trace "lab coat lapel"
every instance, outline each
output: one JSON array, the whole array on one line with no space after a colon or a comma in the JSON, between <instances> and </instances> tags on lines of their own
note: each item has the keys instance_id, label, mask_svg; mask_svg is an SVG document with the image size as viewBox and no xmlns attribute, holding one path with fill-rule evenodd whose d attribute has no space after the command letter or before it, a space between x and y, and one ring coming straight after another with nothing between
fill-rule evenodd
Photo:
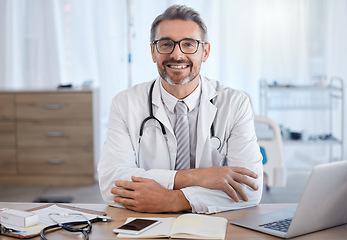
<instances>
[{"instance_id":1,"label":"lab coat lapel","mask_svg":"<svg viewBox=\"0 0 347 240\"><path fill-rule=\"evenodd\" d=\"M174 136L174 131L169 119L166 113L164 104L163 103L161 98L160 89L160 78L157 78L153 89L153 96L152 100L153 108L153 115L163 124L167 131L166 131L168 143L168 146L170 154L170 161L171 169L174 169L176 157L177 148L177 144L176 139Z\"/></svg>"},{"instance_id":2,"label":"lab coat lapel","mask_svg":"<svg viewBox=\"0 0 347 240\"><path fill-rule=\"evenodd\" d=\"M196 159L196 167L198 168L201 164L204 148L205 147L209 147L209 144L206 144L206 141L209 141L210 137L210 132L211 126L213 122L218 108L209 101L214 98L217 94L214 86L208 81L203 77L201 77L201 83L202 91L201 95L199 112L198 116L197 131L197 136Z\"/></svg>"},{"instance_id":3,"label":"lab coat lapel","mask_svg":"<svg viewBox=\"0 0 347 240\"><path fill-rule=\"evenodd\" d=\"M174 133L173 128L166 113L164 104L163 103L161 99L160 88L160 78L157 78L153 89L153 93L152 104L154 104L153 113L156 118L161 122L162 122L165 127L169 130L169 133L174 136Z\"/></svg>"}]
</instances>

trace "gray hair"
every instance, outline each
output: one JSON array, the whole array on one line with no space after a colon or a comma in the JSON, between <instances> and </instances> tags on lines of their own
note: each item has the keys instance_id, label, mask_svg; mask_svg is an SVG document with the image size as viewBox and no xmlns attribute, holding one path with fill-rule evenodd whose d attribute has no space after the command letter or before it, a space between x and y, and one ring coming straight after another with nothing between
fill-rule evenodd
<instances>
[{"instance_id":1,"label":"gray hair","mask_svg":"<svg viewBox=\"0 0 347 240\"><path fill-rule=\"evenodd\" d=\"M193 9L184 5L172 5L172 6L168 8L165 12L158 16L156 18L153 22L151 26L151 30L150 41L153 42L154 40L157 28L160 23L165 20L174 20L193 21L198 24L201 30L202 34L202 39L205 43L206 42L208 41L207 32L207 28L199 13Z\"/></svg>"}]
</instances>

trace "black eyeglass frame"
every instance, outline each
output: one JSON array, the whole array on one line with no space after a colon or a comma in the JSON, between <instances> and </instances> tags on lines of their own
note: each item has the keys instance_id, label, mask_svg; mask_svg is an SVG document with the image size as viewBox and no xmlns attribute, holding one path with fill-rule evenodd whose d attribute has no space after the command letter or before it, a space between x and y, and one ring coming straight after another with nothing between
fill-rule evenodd
<instances>
[{"instance_id":1,"label":"black eyeglass frame","mask_svg":"<svg viewBox=\"0 0 347 240\"><path fill-rule=\"evenodd\" d=\"M184 54L194 54L198 51L199 47L200 44L204 44L207 43L199 40L188 38L181 39L180 41L175 41L169 38L165 38L163 39L155 40L151 43L156 46L155 47L156 49L159 54L171 54L174 50L176 46L176 43L179 47L180 51ZM173 42L174 44L171 52L167 53L162 53L159 51L157 43L163 40L168 40ZM195 51L191 53L187 53L182 50L181 46L181 42L186 40L191 40L197 42L197 46Z\"/></svg>"}]
</instances>

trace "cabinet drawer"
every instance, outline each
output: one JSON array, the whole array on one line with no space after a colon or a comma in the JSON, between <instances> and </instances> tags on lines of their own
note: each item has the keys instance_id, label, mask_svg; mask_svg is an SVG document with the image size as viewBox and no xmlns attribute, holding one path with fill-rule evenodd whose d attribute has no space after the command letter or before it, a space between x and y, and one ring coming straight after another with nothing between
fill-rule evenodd
<instances>
[{"instance_id":1,"label":"cabinet drawer","mask_svg":"<svg viewBox=\"0 0 347 240\"><path fill-rule=\"evenodd\" d=\"M0 120L14 120L14 95L12 94L2 94L4 93L0 94Z\"/></svg>"},{"instance_id":2,"label":"cabinet drawer","mask_svg":"<svg viewBox=\"0 0 347 240\"><path fill-rule=\"evenodd\" d=\"M78 121L80 122L58 123L49 123L27 122L19 122L17 126L18 142L18 147L85 147L93 148L93 137L92 122L88 121Z\"/></svg>"},{"instance_id":3,"label":"cabinet drawer","mask_svg":"<svg viewBox=\"0 0 347 240\"><path fill-rule=\"evenodd\" d=\"M5 148L7 149L0 149L0 173L3 174L15 174L16 172L16 168L17 163L16 160L16 156L15 149L9 148Z\"/></svg>"},{"instance_id":4,"label":"cabinet drawer","mask_svg":"<svg viewBox=\"0 0 347 240\"><path fill-rule=\"evenodd\" d=\"M78 93L67 93L63 92L61 93L22 93L16 95L16 113L18 121L25 120L32 120L36 121L49 120L54 120L61 119L59 120L72 119L92 119L92 94L88 92Z\"/></svg>"},{"instance_id":5,"label":"cabinet drawer","mask_svg":"<svg viewBox=\"0 0 347 240\"><path fill-rule=\"evenodd\" d=\"M0 122L0 148L7 147L15 147L15 127L14 122Z\"/></svg>"},{"instance_id":6,"label":"cabinet drawer","mask_svg":"<svg viewBox=\"0 0 347 240\"><path fill-rule=\"evenodd\" d=\"M18 153L19 171L20 174L28 174L51 175L70 175L93 174L94 171L93 154L92 149L83 149L85 148L75 149L66 148L38 149L31 148L29 149L20 149Z\"/></svg>"}]
</instances>

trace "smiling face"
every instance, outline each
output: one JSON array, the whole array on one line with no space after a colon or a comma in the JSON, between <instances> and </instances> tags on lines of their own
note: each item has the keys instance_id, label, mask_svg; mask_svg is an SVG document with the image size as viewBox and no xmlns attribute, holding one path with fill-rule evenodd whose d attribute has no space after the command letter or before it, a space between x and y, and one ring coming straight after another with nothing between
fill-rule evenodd
<instances>
[{"instance_id":1,"label":"smiling face","mask_svg":"<svg viewBox=\"0 0 347 240\"><path fill-rule=\"evenodd\" d=\"M159 54L155 46L152 43L152 56L153 62L157 63L158 72L161 77L167 83L171 85L182 85L195 81L197 86L201 64L207 60L209 53L209 43L203 44L199 44L197 52L193 54L186 54L182 53L177 43L171 54ZM173 20L163 20L158 26L155 37L156 40L165 39L170 39L174 41L179 41L183 39L193 39L202 41L201 30L197 24L193 21Z\"/></svg>"}]
</instances>

